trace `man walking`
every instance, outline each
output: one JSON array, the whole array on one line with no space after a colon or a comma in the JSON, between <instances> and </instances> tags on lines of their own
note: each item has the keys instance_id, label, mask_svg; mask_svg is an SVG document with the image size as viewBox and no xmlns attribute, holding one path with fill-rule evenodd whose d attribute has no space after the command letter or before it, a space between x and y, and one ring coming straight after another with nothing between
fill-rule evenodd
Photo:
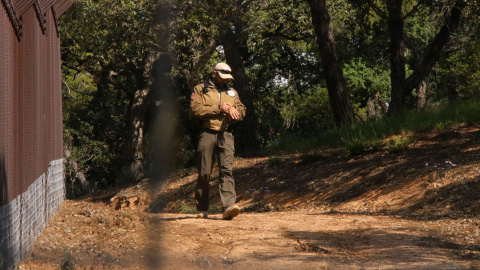
<instances>
[{"instance_id":1,"label":"man walking","mask_svg":"<svg viewBox=\"0 0 480 270\"><path fill-rule=\"evenodd\" d=\"M205 82L194 87L191 98L191 108L193 116L199 118L202 123L202 130L200 136L198 148L200 159L197 184L195 195L197 209L199 218L207 218L209 206L209 182L215 158L219 166L219 188L223 209L222 219L230 220L239 214L240 209L235 203L236 199L235 184L232 172L233 168L234 154L234 139L233 135L229 129L233 123L243 120L246 110L245 106L241 102L235 89L228 85L228 81L233 78L231 74L231 68L225 63L219 63L214 66L212 79L207 79Z\"/></svg>"}]
</instances>

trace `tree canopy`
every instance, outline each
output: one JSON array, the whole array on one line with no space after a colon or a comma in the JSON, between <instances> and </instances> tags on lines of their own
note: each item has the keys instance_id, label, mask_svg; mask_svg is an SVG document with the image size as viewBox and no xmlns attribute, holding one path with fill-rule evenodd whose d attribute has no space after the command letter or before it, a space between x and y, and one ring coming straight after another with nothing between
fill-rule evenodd
<instances>
[{"instance_id":1,"label":"tree canopy","mask_svg":"<svg viewBox=\"0 0 480 270\"><path fill-rule=\"evenodd\" d=\"M65 138L68 177L72 194L81 190L118 184L145 177L149 171L152 127L156 114L166 102L173 104L174 142L177 150L174 165L178 168L193 165L199 126L189 113L189 100L192 87L210 76L213 64L226 61L234 71L234 85L247 108L247 118L235 127L237 154L243 154L257 150L284 134L314 134L332 129L336 126L385 117L412 110L422 110L479 96L480 9L478 1L371 0L367 1L347 0L332 1L318 0L301 1L285 0L250 1L180 0L174 1L78 0L61 21ZM166 88L172 89L175 97L166 99Z\"/></svg>"}]
</instances>

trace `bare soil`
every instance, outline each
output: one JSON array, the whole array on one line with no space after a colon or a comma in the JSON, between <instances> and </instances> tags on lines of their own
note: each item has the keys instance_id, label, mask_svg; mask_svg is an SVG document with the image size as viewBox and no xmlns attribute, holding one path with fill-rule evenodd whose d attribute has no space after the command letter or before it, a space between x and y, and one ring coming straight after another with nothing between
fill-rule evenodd
<instances>
[{"instance_id":1,"label":"bare soil","mask_svg":"<svg viewBox=\"0 0 480 270\"><path fill-rule=\"evenodd\" d=\"M391 153L384 148L349 158L344 157L344 149L318 149L315 162L305 162L301 154L285 154L277 157L275 163L272 156L257 156L236 158L234 175L236 180L238 204L242 209L241 214L231 221L221 220L220 212L210 214L208 219L197 219L195 214L177 213L191 209L197 170L174 174L157 186L146 180L131 186L104 191L80 199L67 201L38 238L32 252L19 268L26 269L413 269L480 269L480 127L473 124L451 128L440 133L416 136L406 151ZM212 182L211 203L221 209L216 182Z\"/></svg>"}]
</instances>

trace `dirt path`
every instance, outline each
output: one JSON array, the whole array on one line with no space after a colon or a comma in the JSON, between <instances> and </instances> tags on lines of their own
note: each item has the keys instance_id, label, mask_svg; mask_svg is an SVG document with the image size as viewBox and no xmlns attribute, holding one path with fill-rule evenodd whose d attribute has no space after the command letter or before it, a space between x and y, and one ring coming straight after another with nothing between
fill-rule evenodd
<instances>
[{"instance_id":1,"label":"dirt path","mask_svg":"<svg viewBox=\"0 0 480 270\"><path fill-rule=\"evenodd\" d=\"M219 215L210 215L208 219L197 219L193 214L140 214L136 210L117 212L113 217L106 214L112 210L100 203L91 203L67 201L66 205L49 226L38 240L33 252L20 269L60 269L69 260L74 263L76 269L355 269L480 269L480 251L477 247L480 219L420 221L391 216L353 215L334 213L318 213L303 211L256 213L243 213L232 221L222 221Z\"/></svg>"},{"instance_id":2,"label":"dirt path","mask_svg":"<svg viewBox=\"0 0 480 270\"><path fill-rule=\"evenodd\" d=\"M154 220L162 224L155 229L162 235L162 269L480 269L479 252L472 253L467 245L461 245L450 232L459 229L454 227L461 227L467 230L476 230L474 223L463 224L452 221L412 221L394 217L291 212L286 213L244 214L231 222L219 220L220 216L214 216L209 220L197 219L189 215L167 214L155 215Z\"/></svg>"}]
</instances>

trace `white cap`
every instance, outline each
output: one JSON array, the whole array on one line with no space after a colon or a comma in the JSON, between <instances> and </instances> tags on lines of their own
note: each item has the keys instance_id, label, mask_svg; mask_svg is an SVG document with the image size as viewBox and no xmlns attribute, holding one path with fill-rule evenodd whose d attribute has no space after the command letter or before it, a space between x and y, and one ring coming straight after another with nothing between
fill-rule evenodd
<instances>
[{"instance_id":1,"label":"white cap","mask_svg":"<svg viewBox=\"0 0 480 270\"><path fill-rule=\"evenodd\" d=\"M233 77L231 74L231 70L230 66L225 63L219 63L215 65L214 70L218 72L216 73L223 79L233 79Z\"/></svg>"}]
</instances>

